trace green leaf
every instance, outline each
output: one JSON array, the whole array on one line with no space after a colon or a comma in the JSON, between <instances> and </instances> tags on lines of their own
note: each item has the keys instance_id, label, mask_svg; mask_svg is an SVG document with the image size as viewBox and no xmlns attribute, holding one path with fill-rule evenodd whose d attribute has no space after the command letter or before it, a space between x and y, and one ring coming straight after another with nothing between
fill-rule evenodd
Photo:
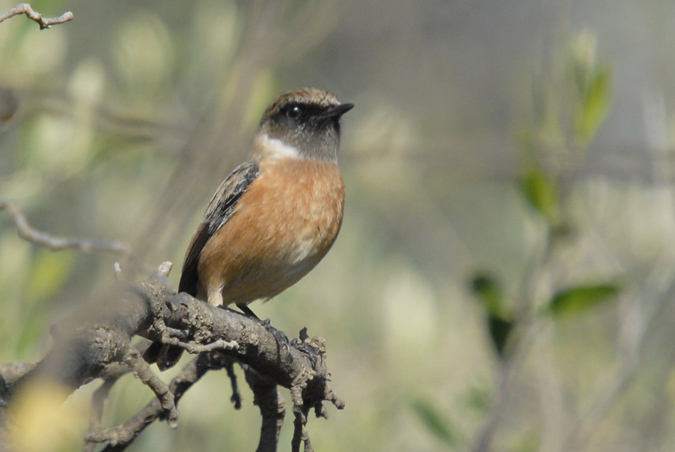
<instances>
[{"instance_id":1,"label":"green leaf","mask_svg":"<svg viewBox=\"0 0 675 452\"><path fill-rule=\"evenodd\" d=\"M508 340L513 329L513 321L499 318L489 315L488 318L488 328L491 340L500 358L503 358Z\"/></svg>"},{"instance_id":2,"label":"green leaf","mask_svg":"<svg viewBox=\"0 0 675 452\"><path fill-rule=\"evenodd\" d=\"M612 86L612 74L610 68L602 67L595 70L590 76L585 88L581 94L580 104L576 112L575 119L575 137L576 141L583 145L589 144L598 129L606 119L611 106Z\"/></svg>"},{"instance_id":3,"label":"green leaf","mask_svg":"<svg viewBox=\"0 0 675 452\"><path fill-rule=\"evenodd\" d=\"M554 295L549 304L549 310L555 314L574 313L582 312L598 305L615 297L619 293L619 289L616 285L610 284L600 284L596 285L590 285L571 287L560 291Z\"/></svg>"},{"instance_id":4,"label":"green leaf","mask_svg":"<svg viewBox=\"0 0 675 452\"><path fill-rule=\"evenodd\" d=\"M474 276L471 282L471 289L478 299L483 304L490 315L499 318L503 318L505 309L504 306L504 301L500 284L493 276L485 272L477 272Z\"/></svg>"},{"instance_id":5,"label":"green leaf","mask_svg":"<svg viewBox=\"0 0 675 452\"><path fill-rule=\"evenodd\" d=\"M418 417L431 433L449 447L454 447L458 445L459 441L458 435L455 428L447 417L443 416L438 410L429 403L425 401L420 400L411 405Z\"/></svg>"},{"instance_id":6,"label":"green leaf","mask_svg":"<svg viewBox=\"0 0 675 452\"><path fill-rule=\"evenodd\" d=\"M550 174L537 167L532 167L526 171L521 180L521 187L526 200L541 214L545 217L549 224L553 226L557 223L559 205L559 196L556 181L552 178Z\"/></svg>"},{"instance_id":7,"label":"green leaf","mask_svg":"<svg viewBox=\"0 0 675 452\"><path fill-rule=\"evenodd\" d=\"M508 312L503 295L502 289L496 278L486 272L477 272L473 278L471 284L472 291L484 306L487 312L487 326L489 334L496 351L500 357L503 357L506 344L512 330L513 324L510 313Z\"/></svg>"}]
</instances>

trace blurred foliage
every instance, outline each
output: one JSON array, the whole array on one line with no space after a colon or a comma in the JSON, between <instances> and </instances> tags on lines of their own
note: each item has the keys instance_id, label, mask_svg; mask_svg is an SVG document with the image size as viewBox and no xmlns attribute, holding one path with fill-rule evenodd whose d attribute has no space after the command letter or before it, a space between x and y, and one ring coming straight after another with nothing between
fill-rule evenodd
<instances>
[{"instance_id":1,"label":"blurred foliage","mask_svg":"<svg viewBox=\"0 0 675 452\"><path fill-rule=\"evenodd\" d=\"M605 120L610 109L612 94L612 73L608 67L597 63L595 54L597 45L595 36L588 32L578 35L571 46L571 55L568 59L577 92L578 104L574 113L574 126L573 141L582 147L589 144L599 127Z\"/></svg>"},{"instance_id":2,"label":"blurred foliage","mask_svg":"<svg viewBox=\"0 0 675 452\"><path fill-rule=\"evenodd\" d=\"M620 291L617 286L609 284L599 284L593 285L570 287L558 291L553 297L549 304L550 309L554 314L578 312L582 313L589 308L616 297Z\"/></svg>"},{"instance_id":3,"label":"blurred foliage","mask_svg":"<svg viewBox=\"0 0 675 452\"><path fill-rule=\"evenodd\" d=\"M494 317L503 318L506 316L503 289L497 280L493 276L486 273L477 273L471 284L473 291L483 303L489 314Z\"/></svg>"},{"instance_id":4,"label":"blurred foliage","mask_svg":"<svg viewBox=\"0 0 675 452\"><path fill-rule=\"evenodd\" d=\"M483 304L486 310L487 324L488 332L496 351L500 357L504 356L506 345L513 328L513 316L512 309L509 307L504 299L503 289L499 283L493 276L486 273L478 273L474 276L471 286L473 292Z\"/></svg>"},{"instance_id":5,"label":"blurred foliage","mask_svg":"<svg viewBox=\"0 0 675 452\"><path fill-rule=\"evenodd\" d=\"M413 408L417 414L420 420L429 430L436 437L449 448L456 447L459 441L458 435L448 419L429 403L424 401L419 401L413 404Z\"/></svg>"},{"instance_id":6,"label":"blurred foliage","mask_svg":"<svg viewBox=\"0 0 675 452\"><path fill-rule=\"evenodd\" d=\"M334 388L348 405L325 421L311 419L309 429L315 450L498 450L528 452L539 450L672 450L675 440L673 342L675 256L672 169L675 130L672 47L675 43L671 2L618 2L611 8L586 2L409 2L199 1L93 2L70 0L33 3L47 17L73 10L75 21L42 32L22 16L0 23L0 197L16 198L34 227L58 236L77 236L128 242L151 268L167 259L176 263L172 280L177 281L184 249L215 187L244 156L262 109L278 92L307 84L328 89L357 107L345 117L340 161L348 190L344 225L334 249L314 272L275 300L253 308L289 335L307 325L310 334L326 337ZM49 326L108 288L115 255L46 251L20 240L7 214L0 214L0 362L38 360L49 347ZM208 375L181 400L179 428L153 424L129 450L252 450L260 418L246 389L240 413L229 406L229 385L223 374ZM114 387L103 421L110 425L124 421L152 398L146 389L130 376ZM89 385L68 399L76 407L71 426L53 420L55 450L75 450L82 426L80 410L96 385ZM31 425L52 410L50 398L45 410L27 402L18 405ZM287 417L279 450L290 450L291 420ZM126 261L121 265L130 278L144 277ZM2 12L15 4L0 0Z\"/></svg>"},{"instance_id":7,"label":"blurred foliage","mask_svg":"<svg viewBox=\"0 0 675 452\"><path fill-rule=\"evenodd\" d=\"M58 386L52 382L35 380L23 387L16 396L11 408L10 415L14 422L14 428L10 430L10 441L17 452L63 452L75 450L81 448L83 436L88 425L87 404L67 402L64 406L64 401L70 392L67 388Z\"/></svg>"},{"instance_id":8,"label":"blurred foliage","mask_svg":"<svg viewBox=\"0 0 675 452\"><path fill-rule=\"evenodd\" d=\"M540 213L553 228L558 223L559 196L556 182L552 176L541 168L534 167L527 170L522 178L522 189L526 199L536 211Z\"/></svg>"}]
</instances>

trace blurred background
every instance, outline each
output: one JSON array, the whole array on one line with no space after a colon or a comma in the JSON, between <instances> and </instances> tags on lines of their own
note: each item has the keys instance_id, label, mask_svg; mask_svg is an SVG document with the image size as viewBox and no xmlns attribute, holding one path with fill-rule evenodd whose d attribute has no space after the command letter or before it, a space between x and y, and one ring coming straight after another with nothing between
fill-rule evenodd
<instances>
[{"instance_id":1,"label":"blurred background","mask_svg":"<svg viewBox=\"0 0 675 452\"><path fill-rule=\"evenodd\" d=\"M373 1L128 1L41 0L31 5L48 18L72 10L75 20L44 31L21 15L0 24L0 197L17 201L34 227L55 235L123 241L150 267L171 259L176 285L185 248L216 186L244 158L263 108L280 92L303 86L326 88L357 107L344 118L340 162L348 189L343 230L331 253L310 275L271 302L254 304L254 312L291 336L306 326L310 334L326 338L334 391L347 402L344 412L329 406L330 420L310 419L309 429L315 450L472 451L672 451L675 447L675 327L675 218L672 174L675 139L675 3L667 0L570 1L411 0ZM105 292L113 280L112 264L122 257L103 252L53 251L20 240L8 213L0 211L0 362L39 360L49 348L49 326ZM255 450L260 420L247 387L242 410L234 411L225 373L210 373L181 399L179 428L156 423L137 439L129 451ZM68 424L33 422L57 430L49 444L23 450L78 451L86 428L89 398L97 382L78 390L66 403ZM149 391L129 375L116 385L105 413L108 426L122 422L151 400ZM288 414L279 450L290 450L293 417ZM140 279L148 275L122 259L122 269ZM0 0L0 13L16 5ZM161 375L167 382L177 369Z\"/></svg>"}]
</instances>

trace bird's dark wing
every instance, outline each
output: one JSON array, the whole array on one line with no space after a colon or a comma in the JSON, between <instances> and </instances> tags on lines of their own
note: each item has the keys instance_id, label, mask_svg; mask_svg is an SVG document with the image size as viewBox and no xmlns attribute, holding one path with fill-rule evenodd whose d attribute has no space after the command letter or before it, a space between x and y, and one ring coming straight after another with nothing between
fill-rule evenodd
<instances>
[{"instance_id":1,"label":"bird's dark wing","mask_svg":"<svg viewBox=\"0 0 675 452\"><path fill-rule=\"evenodd\" d=\"M259 176L259 167L257 161L249 161L235 168L221 184L211 200L204 215L204 219L193 237L186 256L179 285L179 292L185 292L193 296L197 296L199 280L198 265L201 252L208 241L230 217L236 205L247 188Z\"/></svg>"}]
</instances>

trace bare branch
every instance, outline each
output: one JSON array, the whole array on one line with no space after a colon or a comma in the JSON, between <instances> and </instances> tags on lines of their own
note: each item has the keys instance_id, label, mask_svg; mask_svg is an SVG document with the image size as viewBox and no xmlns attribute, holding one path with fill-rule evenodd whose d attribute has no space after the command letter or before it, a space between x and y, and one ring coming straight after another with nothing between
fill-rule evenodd
<instances>
[{"instance_id":1,"label":"bare branch","mask_svg":"<svg viewBox=\"0 0 675 452\"><path fill-rule=\"evenodd\" d=\"M101 407L108 389L103 389L97 394L85 450L93 450L92 443L107 442L106 451L122 451L151 423L166 416L171 424L177 419L176 403L182 394L208 370L226 368L232 381L235 408L242 403L231 367L233 362L241 363L264 377L254 390L255 402L261 409L265 431L261 436L261 451L274 450L283 418L284 406L277 393L276 384L291 389L299 434L297 443L304 442L306 451L312 450L306 428L307 414L313 408L319 416L326 416L321 402L330 401L340 409L345 405L330 390L323 340L311 338L303 331L300 338L289 341L286 335L269 325L231 310L214 307L183 293L177 295L168 285L162 272L156 272L143 285L116 284L103 300L79 311L77 316L69 316L53 335L54 347L35 367L23 367L10 379L8 367L0 368L0 415L20 386L37 377L50 378L74 390L96 378L116 379L122 371L121 366L132 369L142 382L150 387L155 395L151 402L131 419L118 427L106 428L100 426ZM140 350L129 345L135 335L155 341L163 339L155 327L159 318L169 330L180 331L189 351L200 351L198 355L167 388L140 358Z\"/></svg>"},{"instance_id":2,"label":"bare branch","mask_svg":"<svg viewBox=\"0 0 675 452\"><path fill-rule=\"evenodd\" d=\"M138 350L130 349L124 361L132 370L139 380L151 389L156 396L160 403L161 408L166 415L169 423L172 427L176 428L179 415L175 405L173 394L165 383L151 371L149 364L143 360Z\"/></svg>"},{"instance_id":3,"label":"bare branch","mask_svg":"<svg viewBox=\"0 0 675 452\"><path fill-rule=\"evenodd\" d=\"M292 452L300 452L300 445L304 442L304 452L313 452L314 450L311 444L308 431L306 427L308 409L304 408L294 409L294 432L292 440Z\"/></svg>"},{"instance_id":4,"label":"bare branch","mask_svg":"<svg viewBox=\"0 0 675 452\"><path fill-rule=\"evenodd\" d=\"M105 401L108 397L112 388L119 378L130 371L129 366L119 365L115 366L111 365L108 370L108 376L104 378L103 384L93 393L91 405L89 429L90 432L96 431L101 428L101 422L103 414L103 410ZM93 452L98 444L93 441L85 441L83 452Z\"/></svg>"},{"instance_id":5,"label":"bare branch","mask_svg":"<svg viewBox=\"0 0 675 452\"><path fill-rule=\"evenodd\" d=\"M234 360L230 360L223 365L226 371L231 383L232 395L230 401L234 404L234 408L238 410L241 408L242 399L240 391L239 392L237 377L234 371Z\"/></svg>"},{"instance_id":6,"label":"bare branch","mask_svg":"<svg viewBox=\"0 0 675 452\"><path fill-rule=\"evenodd\" d=\"M39 24L41 30L49 28L53 25L65 23L71 21L74 17L73 13L69 11L55 18L46 18L32 8L30 4L22 3L0 15L0 23L16 15L24 14L29 18Z\"/></svg>"},{"instance_id":7,"label":"bare branch","mask_svg":"<svg viewBox=\"0 0 675 452\"><path fill-rule=\"evenodd\" d=\"M222 339L218 339L208 344L200 344L193 342L183 342L175 338L168 337L170 338L163 338L162 343L170 345L174 345L184 349L191 354L197 354L221 349L224 350L236 350L239 346L236 341L227 341Z\"/></svg>"},{"instance_id":8,"label":"bare branch","mask_svg":"<svg viewBox=\"0 0 675 452\"><path fill-rule=\"evenodd\" d=\"M130 419L117 427L109 428L95 428L88 433L86 440L91 443L109 443L104 452L120 452L126 449L145 428L161 417L164 411L159 400L155 398ZM185 366L169 385L169 389L174 396L176 405L184 393L204 375L207 371L221 368L231 363L230 358L213 354L201 354Z\"/></svg>"},{"instance_id":9,"label":"bare branch","mask_svg":"<svg viewBox=\"0 0 675 452\"><path fill-rule=\"evenodd\" d=\"M137 263L141 261L129 246L121 242L115 241L110 242L81 238L65 238L55 237L49 234L37 230L32 227L18 205L12 199L0 199L0 210L7 210L14 221L18 233L20 237L29 242L44 246L54 251L58 251L66 249L77 249L84 252L101 251L106 251L125 256Z\"/></svg>"},{"instance_id":10,"label":"bare branch","mask_svg":"<svg viewBox=\"0 0 675 452\"><path fill-rule=\"evenodd\" d=\"M259 444L255 452L276 452L279 440L281 429L285 415L285 404L278 390L277 386L273 381L257 372L249 366L243 365L247 382L254 394L254 404L258 406L262 417L262 421Z\"/></svg>"}]
</instances>

